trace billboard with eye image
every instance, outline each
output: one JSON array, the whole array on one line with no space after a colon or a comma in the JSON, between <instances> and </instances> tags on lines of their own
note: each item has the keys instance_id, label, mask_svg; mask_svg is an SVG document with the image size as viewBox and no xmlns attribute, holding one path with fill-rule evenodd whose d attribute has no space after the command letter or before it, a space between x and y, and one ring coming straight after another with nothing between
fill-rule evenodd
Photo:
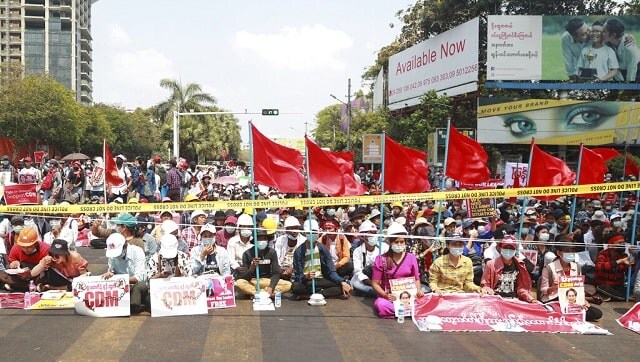
<instances>
[{"instance_id":1,"label":"billboard with eye image","mask_svg":"<svg viewBox=\"0 0 640 362\"><path fill-rule=\"evenodd\" d=\"M536 140L536 144L547 145L578 145L582 142L586 145L618 144L640 142L640 104L633 102L618 102L542 99L513 100L494 98L480 98L478 109L477 140L482 143L503 144L529 144L533 136Z\"/></svg>"}]
</instances>

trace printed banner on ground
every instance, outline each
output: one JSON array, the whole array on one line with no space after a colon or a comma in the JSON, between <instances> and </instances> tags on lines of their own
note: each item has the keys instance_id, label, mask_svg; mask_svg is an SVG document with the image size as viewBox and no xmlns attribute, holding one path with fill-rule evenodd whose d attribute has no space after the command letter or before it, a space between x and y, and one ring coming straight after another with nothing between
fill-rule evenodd
<instances>
[{"instance_id":1,"label":"printed banner on ground","mask_svg":"<svg viewBox=\"0 0 640 362\"><path fill-rule=\"evenodd\" d=\"M229 275L225 276L203 275L198 277L206 286L206 295L207 307L208 309L229 308L236 307L235 292L233 277Z\"/></svg>"},{"instance_id":2,"label":"printed banner on ground","mask_svg":"<svg viewBox=\"0 0 640 362\"><path fill-rule=\"evenodd\" d=\"M156 317L186 315L208 314L207 306L206 283L201 279L197 279L189 277L173 277L164 279L150 279L151 316Z\"/></svg>"},{"instance_id":3,"label":"printed banner on ground","mask_svg":"<svg viewBox=\"0 0 640 362\"><path fill-rule=\"evenodd\" d=\"M638 302L628 311L622 316L616 320L620 326L621 326L639 334L640 334L640 302Z\"/></svg>"},{"instance_id":4,"label":"printed banner on ground","mask_svg":"<svg viewBox=\"0 0 640 362\"><path fill-rule=\"evenodd\" d=\"M465 293L461 294L449 294L441 297L434 294L429 294L417 300L416 299L413 320L420 331L488 331L559 333L610 334L607 330L583 321L582 315L565 315L561 313L559 303L555 302L544 305L504 299L499 296L481 296L477 294Z\"/></svg>"},{"instance_id":5,"label":"printed banner on ground","mask_svg":"<svg viewBox=\"0 0 640 362\"><path fill-rule=\"evenodd\" d=\"M78 314L96 317L105 317L130 316L130 293L129 276L125 274L118 274L109 279L105 280L101 276L75 277L72 283L75 309Z\"/></svg>"},{"instance_id":6,"label":"printed banner on ground","mask_svg":"<svg viewBox=\"0 0 640 362\"><path fill-rule=\"evenodd\" d=\"M35 183L31 184L24 184L4 185L4 195L7 205L38 204L38 195L36 189L37 185Z\"/></svg>"}]
</instances>

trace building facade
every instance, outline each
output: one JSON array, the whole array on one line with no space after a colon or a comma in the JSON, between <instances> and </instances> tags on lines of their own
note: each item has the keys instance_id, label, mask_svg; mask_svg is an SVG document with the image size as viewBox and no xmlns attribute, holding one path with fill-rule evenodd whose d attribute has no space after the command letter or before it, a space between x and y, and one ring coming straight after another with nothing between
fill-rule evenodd
<instances>
[{"instance_id":1,"label":"building facade","mask_svg":"<svg viewBox=\"0 0 640 362\"><path fill-rule=\"evenodd\" d=\"M76 99L85 104L92 104L92 67L91 6L98 0L0 0L0 63L8 62L22 64L27 75L36 74L48 74L66 87L76 92Z\"/></svg>"}]
</instances>

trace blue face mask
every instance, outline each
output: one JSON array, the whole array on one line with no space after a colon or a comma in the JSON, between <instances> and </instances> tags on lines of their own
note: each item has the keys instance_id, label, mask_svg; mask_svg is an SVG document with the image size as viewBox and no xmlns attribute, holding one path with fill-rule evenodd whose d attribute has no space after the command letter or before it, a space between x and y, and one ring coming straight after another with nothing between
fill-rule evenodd
<instances>
[{"instance_id":1,"label":"blue face mask","mask_svg":"<svg viewBox=\"0 0 640 362\"><path fill-rule=\"evenodd\" d=\"M516 252L516 250L512 249L501 249L501 256L505 259L511 259L515 256Z\"/></svg>"},{"instance_id":2,"label":"blue face mask","mask_svg":"<svg viewBox=\"0 0 640 362\"><path fill-rule=\"evenodd\" d=\"M308 233L307 238L311 243L315 243L317 241L318 235L316 234L309 234Z\"/></svg>"},{"instance_id":3,"label":"blue face mask","mask_svg":"<svg viewBox=\"0 0 640 362\"><path fill-rule=\"evenodd\" d=\"M575 253L564 253L563 251L562 259L567 263L575 262Z\"/></svg>"},{"instance_id":4,"label":"blue face mask","mask_svg":"<svg viewBox=\"0 0 640 362\"><path fill-rule=\"evenodd\" d=\"M462 255L463 253L464 248L449 248L450 254L457 257Z\"/></svg>"}]
</instances>

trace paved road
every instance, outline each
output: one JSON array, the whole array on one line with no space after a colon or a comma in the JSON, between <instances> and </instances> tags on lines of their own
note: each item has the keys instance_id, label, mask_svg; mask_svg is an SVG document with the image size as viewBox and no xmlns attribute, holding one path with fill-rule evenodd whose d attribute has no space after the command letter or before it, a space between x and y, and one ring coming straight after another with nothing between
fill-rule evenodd
<instances>
[{"instance_id":1,"label":"paved road","mask_svg":"<svg viewBox=\"0 0 640 362\"><path fill-rule=\"evenodd\" d=\"M208 316L194 316L150 318L148 314L126 318L94 318L75 315L74 310L44 311L0 310L0 361L121 360L222 360L314 361L439 360L489 361L514 360L605 360L628 361L638 360L637 347L640 335L619 327L614 320L630 307L632 303L606 303L601 306L605 316L599 325L610 330L615 336L593 336L523 333L422 333L409 321L401 325L392 320L381 320L373 315L369 299L353 297L349 300L329 300L326 307L312 307L303 302L283 300L283 307L273 312L253 312L250 300L239 300L237 308L211 311ZM90 269L95 274L107 270L103 250L82 249L81 253L91 262Z\"/></svg>"}]
</instances>

